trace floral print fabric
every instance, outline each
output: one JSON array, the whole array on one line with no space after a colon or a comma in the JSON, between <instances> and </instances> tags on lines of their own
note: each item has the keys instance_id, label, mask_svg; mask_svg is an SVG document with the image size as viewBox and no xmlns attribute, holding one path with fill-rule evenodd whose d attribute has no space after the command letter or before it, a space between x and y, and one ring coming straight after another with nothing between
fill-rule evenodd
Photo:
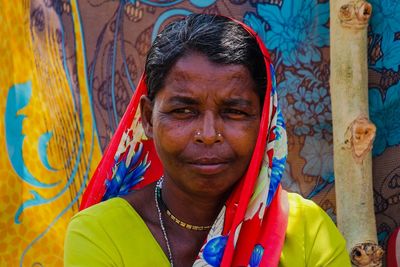
<instances>
[{"instance_id":1,"label":"floral print fabric","mask_svg":"<svg viewBox=\"0 0 400 267\"><path fill-rule=\"evenodd\" d=\"M6 229L0 244L3 249L0 260L11 266L40 264L48 266L59 266L62 253L61 237L71 216L77 212L83 191L113 134L138 84L147 50L155 33L170 19L193 12L218 13L243 21L255 29L270 51L272 63L275 67L278 99L285 122L288 138L288 154L282 182L284 188L297 192L315 201L335 220L335 203L331 114L329 84L329 0L200 0L180 1L124 0L118 1L76 0L28 0L12 2L3 0L0 10L1 28L0 52L0 86L3 96L0 101L3 118L0 122L0 144L4 153L0 154L1 170L5 175L0 184L4 191L0 201L0 229ZM400 159L399 76L400 2L389 0L370 0L373 10L368 33L369 93L371 120L377 125L377 135L373 149L374 196L379 240L384 247L390 233L399 225Z\"/></svg>"}]
</instances>

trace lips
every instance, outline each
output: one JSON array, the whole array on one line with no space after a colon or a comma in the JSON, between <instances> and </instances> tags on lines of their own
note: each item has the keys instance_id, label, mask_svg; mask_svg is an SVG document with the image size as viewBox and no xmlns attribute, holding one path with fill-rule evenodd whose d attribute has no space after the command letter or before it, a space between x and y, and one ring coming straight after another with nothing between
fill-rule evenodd
<instances>
[{"instance_id":1,"label":"lips","mask_svg":"<svg viewBox=\"0 0 400 267\"><path fill-rule=\"evenodd\" d=\"M205 175L212 175L217 174L225 170L228 166L228 160L217 158L197 158L199 159L192 160L188 162L192 169L196 172Z\"/></svg>"}]
</instances>

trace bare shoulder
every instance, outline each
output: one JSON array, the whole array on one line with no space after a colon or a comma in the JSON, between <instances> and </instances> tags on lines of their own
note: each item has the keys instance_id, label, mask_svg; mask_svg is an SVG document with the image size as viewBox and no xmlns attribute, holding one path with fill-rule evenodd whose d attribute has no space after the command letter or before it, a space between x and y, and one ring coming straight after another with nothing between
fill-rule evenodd
<instances>
[{"instance_id":1,"label":"bare shoulder","mask_svg":"<svg viewBox=\"0 0 400 267\"><path fill-rule=\"evenodd\" d=\"M151 224L158 220L154 215L156 214L155 206L154 189L155 184L153 183L148 185L141 189L133 191L123 197L135 210L142 218L147 224Z\"/></svg>"}]
</instances>

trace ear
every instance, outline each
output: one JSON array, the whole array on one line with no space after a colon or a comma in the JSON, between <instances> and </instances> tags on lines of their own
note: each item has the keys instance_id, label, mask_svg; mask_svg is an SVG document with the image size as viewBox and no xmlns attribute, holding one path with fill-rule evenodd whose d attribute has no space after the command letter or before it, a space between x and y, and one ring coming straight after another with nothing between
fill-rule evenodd
<instances>
[{"instance_id":1,"label":"ear","mask_svg":"<svg viewBox=\"0 0 400 267\"><path fill-rule=\"evenodd\" d=\"M142 125L145 133L148 138L153 138L153 125L152 118L153 108L153 104L151 100L146 96L143 95L140 100L140 106Z\"/></svg>"}]
</instances>

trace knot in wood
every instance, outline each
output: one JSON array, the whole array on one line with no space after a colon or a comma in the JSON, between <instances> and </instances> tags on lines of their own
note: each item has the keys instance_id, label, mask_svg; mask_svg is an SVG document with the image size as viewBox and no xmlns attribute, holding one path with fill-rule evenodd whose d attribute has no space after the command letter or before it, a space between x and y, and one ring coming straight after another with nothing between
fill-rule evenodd
<instances>
[{"instance_id":1,"label":"knot in wood","mask_svg":"<svg viewBox=\"0 0 400 267\"><path fill-rule=\"evenodd\" d=\"M382 259L384 252L382 248L374 242L372 241L368 241L355 245L351 251L350 255L351 261L355 266L362 267L381 267L382 265Z\"/></svg>"},{"instance_id":2,"label":"knot in wood","mask_svg":"<svg viewBox=\"0 0 400 267\"><path fill-rule=\"evenodd\" d=\"M339 18L342 25L344 27L356 29L363 29L367 27L369 19L370 19L372 11L372 7L369 3L364 0L356 0L348 3L340 7L339 14Z\"/></svg>"},{"instance_id":3,"label":"knot in wood","mask_svg":"<svg viewBox=\"0 0 400 267\"><path fill-rule=\"evenodd\" d=\"M367 116L361 115L355 119L349 126L345 134L345 139L344 143L346 149L351 149L353 157L357 163L361 163L367 154L371 151L376 132L376 126L369 120Z\"/></svg>"}]
</instances>

